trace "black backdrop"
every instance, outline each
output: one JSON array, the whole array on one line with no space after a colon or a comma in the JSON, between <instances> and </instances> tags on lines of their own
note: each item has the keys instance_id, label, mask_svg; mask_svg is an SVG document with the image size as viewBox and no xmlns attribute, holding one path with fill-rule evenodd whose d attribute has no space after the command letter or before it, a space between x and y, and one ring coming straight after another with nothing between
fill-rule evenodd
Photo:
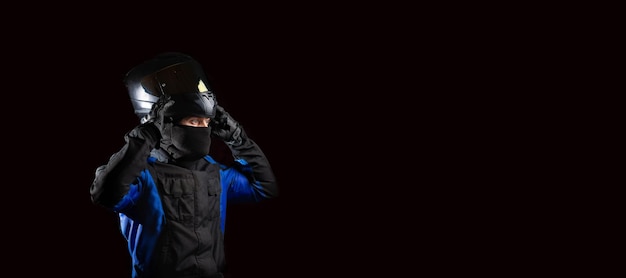
<instances>
[{"instance_id":1,"label":"black backdrop","mask_svg":"<svg viewBox=\"0 0 626 278\"><path fill-rule=\"evenodd\" d=\"M249 135L260 144L274 167L281 191L281 198L260 205L229 208L227 250L233 277L402 277L425 274L446 277L456 274L495 274L534 270L532 261L554 262L555 252L543 252L545 225L537 226L536 218L549 216L531 195L545 196L544 191L528 190L525 182L543 157L532 152L531 162L514 152L528 149L527 136L545 136L516 121L529 113L515 113L516 103L530 101L522 89L557 72L544 53L552 54L550 40L519 27L529 22L514 16L514 9L475 11L463 5L405 7L396 3L251 2L167 3L86 4L49 2L39 3L12 3L0 25L2 50L0 58L3 168L3 271L36 276L126 277L130 272L126 250L112 215L93 205L88 196L95 169L123 145L123 134L138 124L121 78L135 64L164 51L180 51L196 57L206 69L220 102L246 129Z\"/></svg>"},{"instance_id":2,"label":"black backdrop","mask_svg":"<svg viewBox=\"0 0 626 278\"><path fill-rule=\"evenodd\" d=\"M399 54L398 50L410 39L410 33L397 31L404 27L401 17L395 22L383 21L353 7L307 7L284 12L284 6L267 4L261 6L216 7L209 9L180 5L166 7L100 7L75 13L50 13L40 17L42 23L16 31L5 37L5 55L10 63L4 67L9 86L5 89L5 149L11 151L9 173L17 178L16 186L6 186L13 203L7 201L7 238L18 240L10 262L37 273L99 277L129 277L130 264L125 245L115 223L115 215L90 203L89 189L96 168L123 145L123 135L138 124L122 80L125 73L135 65L161 52L176 51L191 55L202 64L221 105L245 127L247 134L260 145L274 166L282 196L267 203L230 207L227 225L227 254L232 277L303 277L371 275L387 275L397 267L393 250L407 245L395 241L413 222L399 217L405 209L387 210L389 206L412 207L414 203L394 201L409 196L405 192L413 179L390 171L399 165L398 141L404 149L411 130L393 126L397 119L387 112L408 104L393 98L411 93L414 87L392 88L399 81L414 78L414 64L406 63L414 53ZM212 151L219 160L227 154L224 145L214 142Z\"/></svg>"}]
</instances>

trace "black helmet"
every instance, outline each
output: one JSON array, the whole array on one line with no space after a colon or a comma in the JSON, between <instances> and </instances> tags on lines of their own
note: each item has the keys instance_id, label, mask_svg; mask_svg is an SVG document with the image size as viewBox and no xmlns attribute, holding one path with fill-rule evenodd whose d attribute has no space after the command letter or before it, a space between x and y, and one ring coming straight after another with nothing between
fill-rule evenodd
<instances>
[{"instance_id":1,"label":"black helmet","mask_svg":"<svg viewBox=\"0 0 626 278\"><path fill-rule=\"evenodd\" d=\"M131 69L126 75L124 82L128 90L135 114L139 117L142 124L148 120L150 111L153 105L161 96L173 99L176 103L168 113L172 116L183 116L192 115L213 118L215 114L215 106L217 102L202 68L200 64L188 55L176 52L166 52L158 55Z\"/></svg>"}]
</instances>

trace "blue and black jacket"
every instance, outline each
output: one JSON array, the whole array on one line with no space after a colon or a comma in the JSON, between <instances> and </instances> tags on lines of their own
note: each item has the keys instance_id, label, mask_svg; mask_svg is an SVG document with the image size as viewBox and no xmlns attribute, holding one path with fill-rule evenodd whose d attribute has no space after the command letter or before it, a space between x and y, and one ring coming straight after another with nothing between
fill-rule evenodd
<instances>
[{"instance_id":1,"label":"blue and black jacket","mask_svg":"<svg viewBox=\"0 0 626 278\"><path fill-rule=\"evenodd\" d=\"M128 242L128 248L132 261L132 278L159 277L220 277L226 266L224 255L224 237L227 203L255 202L276 197L278 190L273 172L268 161L258 145L244 134L242 145L229 147L235 159L233 164L227 166L216 161L209 155L196 161L183 163L172 163L159 154L165 153L154 147L158 139L145 125L140 125L125 135L126 144L109 159L108 163L97 168L95 178L90 190L93 202L115 212L119 215L121 233Z\"/></svg>"}]
</instances>

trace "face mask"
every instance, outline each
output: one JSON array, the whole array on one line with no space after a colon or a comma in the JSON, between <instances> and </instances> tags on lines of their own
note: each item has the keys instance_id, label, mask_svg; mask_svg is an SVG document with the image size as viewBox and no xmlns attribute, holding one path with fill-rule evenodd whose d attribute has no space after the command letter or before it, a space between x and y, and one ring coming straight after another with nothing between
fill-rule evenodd
<instances>
[{"instance_id":1,"label":"face mask","mask_svg":"<svg viewBox=\"0 0 626 278\"><path fill-rule=\"evenodd\" d=\"M211 131L211 127L196 127L177 125L172 125L169 134L171 136L164 136L162 143L165 150L176 160L194 160L202 158L209 153L211 141L210 135Z\"/></svg>"}]
</instances>

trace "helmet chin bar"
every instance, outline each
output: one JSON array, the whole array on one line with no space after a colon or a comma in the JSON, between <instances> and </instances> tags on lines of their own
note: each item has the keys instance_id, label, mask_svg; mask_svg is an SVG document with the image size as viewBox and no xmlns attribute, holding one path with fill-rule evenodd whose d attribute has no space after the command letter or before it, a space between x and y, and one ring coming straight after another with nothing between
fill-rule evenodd
<instances>
[{"instance_id":1,"label":"helmet chin bar","mask_svg":"<svg viewBox=\"0 0 626 278\"><path fill-rule=\"evenodd\" d=\"M157 101L160 97L147 93L144 89L140 84L135 84L132 89L130 86L128 87L130 99L133 106L134 112L140 119L142 123L146 122L149 118L149 113L152 107Z\"/></svg>"}]
</instances>

